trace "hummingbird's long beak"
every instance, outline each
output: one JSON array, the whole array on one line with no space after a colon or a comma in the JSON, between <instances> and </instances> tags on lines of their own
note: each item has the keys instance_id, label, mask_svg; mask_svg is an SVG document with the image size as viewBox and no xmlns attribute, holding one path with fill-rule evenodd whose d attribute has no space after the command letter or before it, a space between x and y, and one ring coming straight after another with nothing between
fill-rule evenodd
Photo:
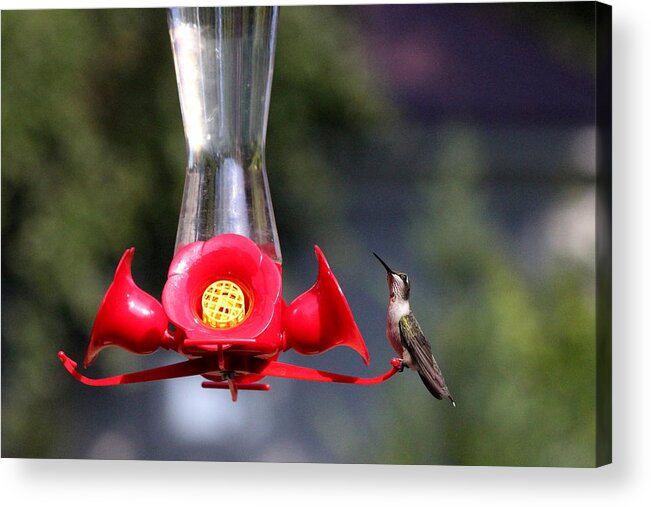
<instances>
[{"instance_id":1,"label":"hummingbird's long beak","mask_svg":"<svg viewBox=\"0 0 651 507\"><path fill-rule=\"evenodd\" d=\"M374 251L373 254L380 262L384 267L386 269L387 273L393 274L397 274L377 255Z\"/></svg>"}]
</instances>

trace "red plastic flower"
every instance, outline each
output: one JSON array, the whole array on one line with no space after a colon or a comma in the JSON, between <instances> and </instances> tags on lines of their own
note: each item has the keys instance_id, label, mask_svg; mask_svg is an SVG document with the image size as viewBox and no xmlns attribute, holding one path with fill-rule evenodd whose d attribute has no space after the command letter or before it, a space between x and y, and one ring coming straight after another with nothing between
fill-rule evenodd
<instances>
[{"instance_id":1,"label":"red plastic flower","mask_svg":"<svg viewBox=\"0 0 651 507\"><path fill-rule=\"evenodd\" d=\"M176 328L175 336L185 353L217 350L221 347L235 350L239 348L260 355L278 353L282 348L281 323L281 311L282 307L280 266L275 263L250 239L236 234L223 234L204 241L191 243L179 250L171 263L162 296L162 304L169 319ZM227 328L214 328L203 321L201 301L205 291L211 284L223 280L233 282L242 290L245 300L246 312L242 322Z\"/></svg>"}]
</instances>

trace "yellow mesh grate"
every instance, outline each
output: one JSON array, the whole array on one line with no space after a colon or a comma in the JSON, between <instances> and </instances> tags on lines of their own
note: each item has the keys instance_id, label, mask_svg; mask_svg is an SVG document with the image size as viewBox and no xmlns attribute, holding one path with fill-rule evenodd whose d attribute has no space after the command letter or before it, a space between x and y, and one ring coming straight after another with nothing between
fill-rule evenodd
<instances>
[{"instance_id":1,"label":"yellow mesh grate","mask_svg":"<svg viewBox=\"0 0 651 507\"><path fill-rule=\"evenodd\" d=\"M207 287L202 296L202 321L213 328L229 328L237 325L243 321L246 313L244 293L238 285L228 280L219 280Z\"/></svg>"}]
</instances>

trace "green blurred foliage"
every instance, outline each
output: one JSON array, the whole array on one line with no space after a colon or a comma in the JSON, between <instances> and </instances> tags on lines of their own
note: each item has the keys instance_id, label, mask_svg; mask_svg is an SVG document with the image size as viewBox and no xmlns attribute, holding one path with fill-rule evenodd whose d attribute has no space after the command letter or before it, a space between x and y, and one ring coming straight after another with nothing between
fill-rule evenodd
<instances>
[{"instance_id":1,"label":"green blurred foliage","mask_svg":"<svg viewBox=\"0 0 651 507\"><path fill-rule=\"evenodd\" d=\"M364 72L365 66L361 58L359 37L351 23L347 23L335 9L326 7L295 7L280 9L280 16L268 130L267 157L271 190L281 243L285 252L303 246L294 244L293 239L296 235L284 231L301 231L301 242L315 243L325 235L344 235L333 243L346 243L351 239L332 224L342 224L343 197L336 173L337 168L329 166L327 152L318 140L333 130L344 132L353 138L362 135L367 127L386 117L381 97L369 74Z\"/></svg>"},{"instance_id":2,"label":"green blurred foliage","mask_svg":"<svg viewBox=\"0 0 651 507\"><path fill-rule=\"evenodd\" d=\"M165 13L161 10L6 11L2 13L2 456L57 457L74 435L69 427L74 407L70 391L80 387L63 374L55 356L59 348L81 358L95 313L123 249L137 246L134 270L139 286L155 295L160 294L173 247L184 176L185 149ZM454 126L441 144L447 148L431 163L419 197L426 206L410 224L410 247L428 269L429 282L416 289L413 308L427 333L458 406L455 410L431 399L416 375L404 374L384 387L388 395L374 401L372 414L353 413L331 392L322 399L310 401L316 436L328 443L334 461L438 464L588 466L594 464L595 414L594 313L593 270L574 261L558 258L549 270L532 277L518 268L500 225L490 220L481 180L486 159L474 131ZM359 268L355 254L361 247L342 219L346 193L322 143L314 141L334 130L358 138L393 113L362 64L356 30L334 7L282 8L268 131L267 163L277 223L284 255L326 236L337 251L331 258L349 258L352 270ZM132 370L125 361L139 361L122 354L120 365L105 366L112 371ZM293 285L289 269L285 285ZM428 294L422 286L437 287Z\"/></svg>"}]
</instances>

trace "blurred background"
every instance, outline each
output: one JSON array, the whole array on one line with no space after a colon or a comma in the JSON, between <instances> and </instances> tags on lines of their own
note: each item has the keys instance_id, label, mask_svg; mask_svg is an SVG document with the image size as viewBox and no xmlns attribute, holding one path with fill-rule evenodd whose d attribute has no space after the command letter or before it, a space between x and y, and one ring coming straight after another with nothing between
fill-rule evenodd
<instances>
[{"instance_id":1,"label":"blurred background","mask_svg":"<svg viewBox=\"0 0 651 507\"><path fill-rule=\"evenodd\" d=\"M97 309L123 250L136 246L133 277L143 289L160 298L173 250L185 171L185 147L165 11L161 9L35 11L4 11L2 21L2 457L540 466L592 466L595 462L595 71L594 3L586 3L402 5L281 8L267 141L267 167L283 257L284 299L290 300L311 286L316 276L313 244L321 246L347 297L372 355L369 369L350 348L338 348L316 357L282 354L283 361L354 375L373 376L385 371L394 354L385 337L387 292L385 271L370 253L375 251L395 269L410 273L412 307L430 341L458 407L434 399L410 370L378 386L353 386L270 379L271 392L242 392L234 405L227 392L201 389L199 377L111 388L89 388L71 378L55 356L60 349L81 360ZM178 361L180 357L164 350L147 357L107 348L87 375L107 376Z\"/></svg>"}]
</instances>

